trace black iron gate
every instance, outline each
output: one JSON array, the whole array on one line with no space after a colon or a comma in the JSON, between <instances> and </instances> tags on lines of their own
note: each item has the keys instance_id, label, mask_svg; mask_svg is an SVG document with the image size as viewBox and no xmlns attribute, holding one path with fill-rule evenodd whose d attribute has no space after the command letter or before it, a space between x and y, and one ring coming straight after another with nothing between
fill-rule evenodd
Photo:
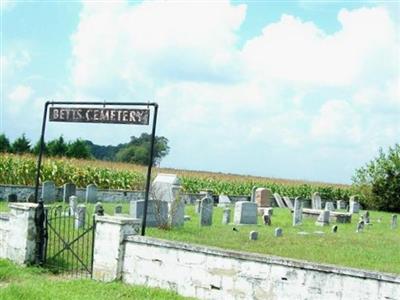
<instances>
[{"instance_id":1,"label":"black iron gate","mask_svg":"<svg viewBox=\"0 0 400 300\"><path fill-rule=\"evenodd\" d=\"M69 276L80 277L92 277L95 224L94 215L88 213L85 208L79 206L75 209L62 205L51 207L45 209L44 232L44 249L43 265L48 268L57 273L62 273Z\"/></svg>"}]
</instances>

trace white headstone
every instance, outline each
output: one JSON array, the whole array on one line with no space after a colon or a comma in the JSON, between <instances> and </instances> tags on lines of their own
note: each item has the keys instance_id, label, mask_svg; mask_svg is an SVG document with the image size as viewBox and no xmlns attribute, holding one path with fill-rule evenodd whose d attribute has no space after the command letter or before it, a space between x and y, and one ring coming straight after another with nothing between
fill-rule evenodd
<instances>
[{"instance_id":1,"label":"white headstone","mask_svg":"<svg viewBox=\"0 0 400 300\"><path fill-rule=\"evenodd\" d=\"M230 223L230 221L231 209L227 208L226 208L223 210L222 223L223 224L225 225Z\"/></svg>"},{"instance_id":2,"label":"white headstone","mask_svg":"<svg viewBox=\"0 0 400 300\"><path fill-rule=\"evenodd\" d=\"M360 209L360 205L359 204L356 200L356 196L351 196L349 202L349 212L352 213L359 213Z\"/></svg>"},{"instance_id":3,"label":"white headstone","mask_svg":"<svg viewBox=\"0 0 400 300\"><path fill-rule=\"evenodd\" d=\"M337 209L344 209L346 208L346 204L344 200L337 200Z\"/></svg>"},{"instance_id":4,"label":"white headstone","mask_svg":"<svg viewBox=\"0 0 400 300\"><path fill-rule=\"evenodd\" d=\"M325 210L334 211L335 209L333 203L334 202L325 202Z\"/></svg>"},{"instance_id":5,"label":"white headstone","mask_svg":"<svg viewBox=\"0 0 400 300\"><path fill-rule=\"evenodd\" d=\"M273 195L275 199L277 204L280 208L284 208L286 207L283 200L282 201L282 197L277 193L274 193Z\"/></svg>"},{"instance_id":6,"label":"white headstone","mask_svg":"<svg viewBox=\"0 0 400 300\"><path fill-rule=\"evenodd\" d=\"M78 199L76 196L70 196L69 201L70 216L71 215L75 215L76 211L76 210Z\"/></svg>"},{"instance_id":7,"label":"white headstone","mask_svg":"<svg viewBox=\"0 0 400 300\"><path fill-rule=\"evenodd\" d=\"M319 193L318 192L314 192L312 196L312 208L315 209L322 209L321 202L321 198Z\"/></svg>"},{"instance_id":8,"label":"white headstone","mask_svg":"<svg viewBox=\"0 0 400 300\"><path fill-rule=\"evenodd\" d=\"M231 201L229 197L225 195L221 194L223 195L219 195L218 204L219 207L221 207L231 204Z\"/></svg>"},{"instance_id":9,"label":"white headstone","mask_svg":"<svg viewBox=\"0 0 400 300\"><path fill-rule=\"evenodd\" d=\"M257 224L257 204L253 202L243 201L239 201L235 203L234 218L234 223L237 224Z\"/></svg>"},{"instance_id":10,"label":"white headstone","mask_svg":"<svg viewBox=\"0 0 400 300\"><path fill-rule=\"evenodd\" d=\"M289 209L293 209L294 207L292 201L289 197L285 196L284 195L283 199L285 203Z\"/></svg>"},{"instance_id":11,"label":"white headstone","mask_svg":"<svg viewBox=\"0 0 400 300\"><path fill-rule=\"evenodd\" d=\"M293 226L296 226L301 224L302 218L302 205L301 201L299 197L296 197L295 200L293 215Z\"/></svg>"},{"instance_id":12,"label":"white headstone","mask_svg":"<svg viewBox=\"0 0 400 300\"><path fill-rule=\"evenodd\" d=\"M84 204L80 204L76 206L75 221L75 229L79 229L85 227L86 211L86 207Z\"/></svg>"},{"instance_id":13,"label":"white headstone","mask_svg":"<svg viewBox=\"0 0 400 300\"><path fill-rule=\"evenodd\" d=\"M181 186L181 182L177 175L173 174L165 174L161 173L156 176L151 186L151 192L154 199L155 200L171 202L178 197L180 192Z\"/></svg>"},{"instance_id":14,"label":"white headstone","mask_svg":"<svg viewBox=\"0 0 400 300\"><path fill-rule=\"evenodd\" d=\"M330 213L330 211L328 210L323 210L319 216L315 224L319 226L324 226L329 225Z\"/></svg>"}]
</instances>

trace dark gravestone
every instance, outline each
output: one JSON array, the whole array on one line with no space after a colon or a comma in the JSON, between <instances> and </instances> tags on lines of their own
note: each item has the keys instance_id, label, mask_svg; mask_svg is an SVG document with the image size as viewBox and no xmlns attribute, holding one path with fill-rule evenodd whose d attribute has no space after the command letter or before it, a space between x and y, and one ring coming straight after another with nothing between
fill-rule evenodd
<instances>
[{"instance_id":1,"label":"dark gravestone","mask_svg":"<svg viewBox=\"0 0 400 300\"><path fill-rule=\"evenodd\" d=\"M13 193L14 194L9 194L8 197L8 202L17 202L17 195Z\"/></svg>"}]
</instances>

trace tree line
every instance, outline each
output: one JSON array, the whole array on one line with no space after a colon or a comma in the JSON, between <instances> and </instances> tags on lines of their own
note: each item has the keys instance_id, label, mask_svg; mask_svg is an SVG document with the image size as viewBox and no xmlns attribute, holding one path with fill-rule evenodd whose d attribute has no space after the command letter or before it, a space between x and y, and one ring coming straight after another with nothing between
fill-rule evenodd
<instances>
[{"instance_id":1,"label":"tree line","mask_svg":"<svg viewBox=\"0 0 400 300\"><path fill-rule=\"evenodd\" d=\"M46 156L53 157L63 157L83 159L94 159L125 162L146 165L149 163L149 153L150 149L151 135L144 133L139 137L132 136L129 142L120 144L116 146L111 145L107 146L98 145L88 140L78 139L67 142L62 135L55 139L45 142L43 152ZM5 134L0 134L0 153L4 153L25 154L29 153L38 155L40 148L40 141L33 145L29 139L23 134L12 142L7 138ZM154 165L159 164L162 158L166 156L169 152L168 139L162 136L155 138L154 153Z\"/></svg>"}]
</instances>

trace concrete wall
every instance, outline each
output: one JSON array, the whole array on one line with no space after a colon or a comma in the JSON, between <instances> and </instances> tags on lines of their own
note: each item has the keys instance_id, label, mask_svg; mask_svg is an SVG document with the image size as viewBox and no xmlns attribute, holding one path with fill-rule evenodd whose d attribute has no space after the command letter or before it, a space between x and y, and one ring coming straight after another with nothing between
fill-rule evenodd
<instances>
[{"instance_id":1,"label":"concrete wall","mask_svg":"<svg viewBox=\"0 0 400 300\"><path fill-rule=\"evenodd\" d=\"M7 258L8 236L9 228L9 214L1 213L0 214L0 258Z\"/></svg>"},{"instance_id":2,"label":"concrete wall","mask_svg":"<svg viewBox=\"0 0 400 300\"><path fill-rule=\"evenodd\" d=\"M116 190L111 190L97 189L97 195L98 201L107 202L128 202L132 200L143 200L146 194L142 191ZM31 186L12 185L8 185L0 184L0 199L7 200L8 194L16 194L19 202L26 201L27 197L35 191L35 187ZM183 201L188 204L194 204L197 199L201 199L204 195L198 194L182 194ZM84 200L85 198L86 189L82 188L76 188L76 195L79 199ZM249 200L249 196L229 196L233 203L239 201L245 201ZM56 187L56 199L63 200L63 187ZM41 195L41 188L39 188L39 195Z\"/></svg>"},{"instance_id":3,"label":"concrete wall","mask_svg":"<svg viewBox=\"0 0 400 300\"><path fill-rule=\"evenodd\" d=\"M335 299L400 299L400 276L347 268L340 268L333 266L317 264L301 261L239 252L173 242L138 236L130 236L126 240L122 279L125 283L142 284L175 290L180 294L205 299Z\"/></svg>"}]
</instances>

